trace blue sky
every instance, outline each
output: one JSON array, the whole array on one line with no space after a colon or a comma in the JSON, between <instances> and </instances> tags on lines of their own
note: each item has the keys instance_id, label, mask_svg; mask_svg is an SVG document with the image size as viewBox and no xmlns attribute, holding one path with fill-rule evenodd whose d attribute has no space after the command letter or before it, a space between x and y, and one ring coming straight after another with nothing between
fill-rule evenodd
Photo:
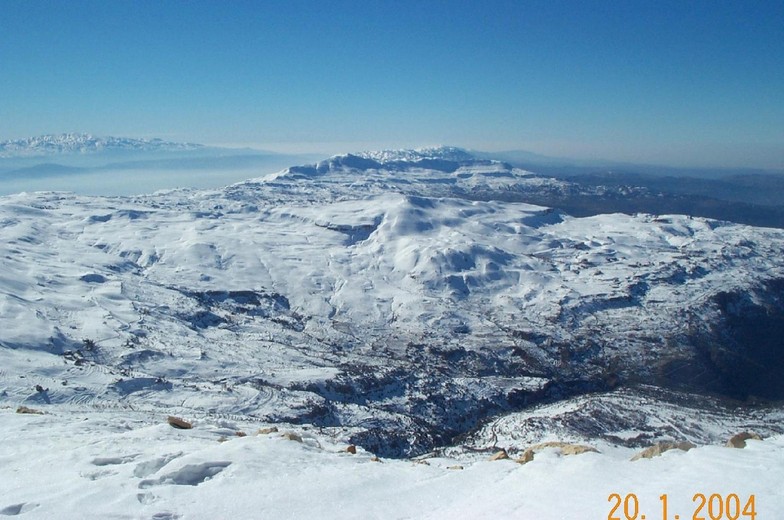
<instances>
[{"instance_id":1,"label":"blue sky","mask_svg":"<svg viewBox=\"0 0 784 520\"><path fill-rule=\"evenodd\" d=\"M484 150L523 149L550 155L669 164L784 168L784 1L470 1L228 1L39 1L5 0L0 11L0 140L71 131L134 137L160 137L217 144L250 144L271 149L338 153L369 148L449 144Z\"/></svg>"}]
</instances>

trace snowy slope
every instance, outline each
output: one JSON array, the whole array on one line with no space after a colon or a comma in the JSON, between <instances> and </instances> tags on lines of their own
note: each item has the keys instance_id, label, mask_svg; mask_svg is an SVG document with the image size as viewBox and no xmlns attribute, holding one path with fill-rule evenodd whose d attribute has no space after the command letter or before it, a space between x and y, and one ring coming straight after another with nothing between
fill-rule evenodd
<instances>
[{"instance_id":1,"label":"snowy slope","mask_svg":"<svg viewBox=\"0 0 784 520\"><path fill-rule=\"evenodd\" d=\"M548 208L504 201L510 193L569 189L562 181L541 178L498 162L473 160L462 151L432 149L342 156L212 191L178 190L137 197L97 198L58 193L22 194L0 198L0 398L11 406L21 404L176 413L206 421L225 418L313 425L337 441L352 442L383 456L411 456L452 445L490 420L545 404L645 383L686 392L710 392L732 398L780 397L781 356L775 348L781 315L780 282L784 277L784 232L680 216L611 215L577 219ZM719 442L727 432L750 423L767 435L782 431L775 416L752 414L737 421L719 413L719 427L692 437L699 442ZM769 335L749 343L744 319ZM672 430L652 431L639 442L672 437ZM700 408L684 408L686 415L699 417Z\"/></svg>"},{"instance_id":2,"label":"snowy slope","mask_svg":"<svg viewBox=\"0 0 784 520\"><path fill-rule=\"evenodd\" d=\"M695 493L737 495L742 505L754 494L757 520L778 518L784 507L780 484L784 475L784 438L780 436L760 441L748 441L744 450L709 445L686 452L675 450L651 460L629 461L635 451L624 448L564 457L553 450L545 450L524 466L510 460L485 460L465 461L443 458L409 461L383 459L377 462L360 448L354 456L346 451L346 444L334 443L307 429L283 430L277 433L256 435L257 425L228 421L195 424L193 430L174 430L159 418L132 411L77 411L66 414L57 409L48 415L21 415L0 408L0 431L7 442L0 444L0 516L18 516L27 519L143 519L288 518L363 519L410 518L441 519L468 518L485 519L512 518L545 520L607 518L613 505L609 495L634 493L646 518L662 518L661 494L668 494L668 517L691 518L698 504L692 500ZM280 434L290 431L302 436L302 442L288 440Z\"/></svg>"},{"instance_id":3,"label":"snowy slope","mask_svg":"<svg viewBox=\"0 0 784 520\"><path fill-rule=\"evenodd\" d=\"M671 215L603 215L577 219L557 210L512 201L524 194L569 192L573 186L448 148L338 156L216 190L176 190L135 197L88 197L65 193L25 193L0 198L0 436L0 515L30 518L565 518L605 518L611 511L611 493L635 493L647 519L661 513L660 495L668 493L670 514L694 514L694 493L755 496L758 519L775 518L784 508L779 482L784 474L780 337L784 314L784 231ZM601 452L569 456L545 447L527 464L488 458L502 449L514 458L546 440L588 444ZM687 440L701 446L688 452L674 450L652 460L629 461L641 448L661 440ZM739 450L721 447L729 436L748 429L766 437ZM177 431L165 423L167 414L183 417L195 428ZM275 425L280 431L257 435L259 429ZM14 413L22 405L44 413Z\"/></svg>"}]
</instances>

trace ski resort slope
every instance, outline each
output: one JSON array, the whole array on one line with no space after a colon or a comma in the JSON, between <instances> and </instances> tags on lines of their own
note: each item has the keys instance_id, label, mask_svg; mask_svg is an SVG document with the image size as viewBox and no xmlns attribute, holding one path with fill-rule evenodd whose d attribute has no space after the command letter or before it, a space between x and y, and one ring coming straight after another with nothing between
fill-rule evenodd
<instances>
[{"instance_id":1,"label":"ski resort slope","mask_svg":"<svg viewBox=\"0 0 784 520\"><path fill-rule=\"evenodd\" d=\"M673 450L653 459L630 460L634 450L620 449L562 457L554 450L544 450L524 466L513 461L429 459L425 462L382 459L377 461L361 449L353 455L345 451L347 445L335 444L309 430L297 430L303 441L289 440L278 433L255 435L258 426L233 422L197 423L192 430L175 430L163 421L131 411L74 411L68 414L22 415L0 408L0 431L5 441L0 446L0 516L18 516L27 519L80 519L84 518L159 519L256 518L393 519L415 518L442 519L467 518L542 520L608 518L615 502L608 499L612 493L636 495L640 514L653 519L663 519L661 495L667 494L669 517L692 518L699 503L693 500L694 494L738 496L742 506L754 495L757 520L776 519L784 509L784 496L779 485L784 477L784 436L759 441L749 441L743 450L708 445L685 452ZM236 431L249 433L239 438Z\"/></svg>"}]
</instances>

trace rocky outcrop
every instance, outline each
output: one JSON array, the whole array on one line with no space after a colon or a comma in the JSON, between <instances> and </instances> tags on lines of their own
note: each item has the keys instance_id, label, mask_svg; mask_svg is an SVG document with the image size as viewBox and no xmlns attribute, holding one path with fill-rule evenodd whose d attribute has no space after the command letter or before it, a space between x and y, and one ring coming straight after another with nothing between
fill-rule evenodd
<instances>
[{"instance_id":1,"label":"rocky outcrop","mask_svg":"<svg viewBox=\"0 0 784 520\"><path fill-rule=\"evenodd\" d=\"M288 440L302 443L303 441L302 437L300 435L293 432L286 432L281 435L284 439Z\"/></svg>"},{"instance_id":2,"label":"rocky outcrop","mask_svg":"<svg viewBox=\"0 0 784 520\"><path fill-rule=\"evenodd\" d=\"M167 419L168 424L177 429L192 429L193 427L192 423L188 422L181 418L173 416L169 416Z\"/></svg>"},{"instance_id":3,"label":"rocky outcrop","mask_svg":"<svg viewBox=\"0 0 784 520\"><path fill-rule=\"evenodd\" d=\"M546 449L556 449L561 456L565 456L574 455L592 452L598 453L598 450L590 446L553 441L549 442L544 442L528 448L524 451L521 457L516 460L517 463L524 464L533 460L536 453Z\"/></svg>"},{"instance_id":4,"label":"rocky outcrop","mask_svg":"<svg viewBox=\"0 0 784 520\"><path fill-rule=\"evenodd\" d=\"M45 413L44 412L24 406L19 406L16 411L16 413L21 414L33 414L42 415Z\"/></svg>"},{"instance_id":5,"label":"rocky outcrop","mask_svg":"<svg viewBox=\"0 0 784 520\"><path fill-rule=\"evenodd\" d=\"M684 451L688 451L696 447L696 445L688 441L661 441L645 449L636 455L630 460L635 461L643 458L650 459L662 455L664 452L675 449Z\"/></svg>"},{"instance_id":6,"label":"rocky outcrop","mask_svg":"<svg viewBox=\"0 0 784 520\"><path fill-rule=\"evenodd\" d=\"M506 450L502 449L490 457L489 460L492 461L504 460L509 459L509 456Z\"/></svg>"},{"instance_id":7,"label":"rocky outcrop","mask_svg":"<svg viewBox=\"0 0 784 520\"><path fill-rule=\"evenodd\" d=\"M726 446L732 448L745 448L747 440L763 440L759 434L751 432L741 432L731 437L727 442Z\"/></svg>"}]
</instances>

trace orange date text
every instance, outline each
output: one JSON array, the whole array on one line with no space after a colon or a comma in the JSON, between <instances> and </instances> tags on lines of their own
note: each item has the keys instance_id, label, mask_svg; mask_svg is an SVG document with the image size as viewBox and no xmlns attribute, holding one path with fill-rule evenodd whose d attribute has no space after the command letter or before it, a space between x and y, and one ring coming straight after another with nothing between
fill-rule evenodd
<instances>
[{"instance_id":1,"label":"orange date text","mask_svg":"<svg viewBox=\"0 0 784 520\"><path fill-rule=\"evenodd\" d=\"M669 506L667 494L662 494L659 498L659 504L645 504L645 509L635 493L624 494L613 493L608 496L610 507L607 520L756 520L756 500L753 494L747 497L741 497L737 494L733 493L725 495L715 493L711 494L697 493L692 497L693 507L688 511L672 511Z\"/></svg>"}]
</instances>

